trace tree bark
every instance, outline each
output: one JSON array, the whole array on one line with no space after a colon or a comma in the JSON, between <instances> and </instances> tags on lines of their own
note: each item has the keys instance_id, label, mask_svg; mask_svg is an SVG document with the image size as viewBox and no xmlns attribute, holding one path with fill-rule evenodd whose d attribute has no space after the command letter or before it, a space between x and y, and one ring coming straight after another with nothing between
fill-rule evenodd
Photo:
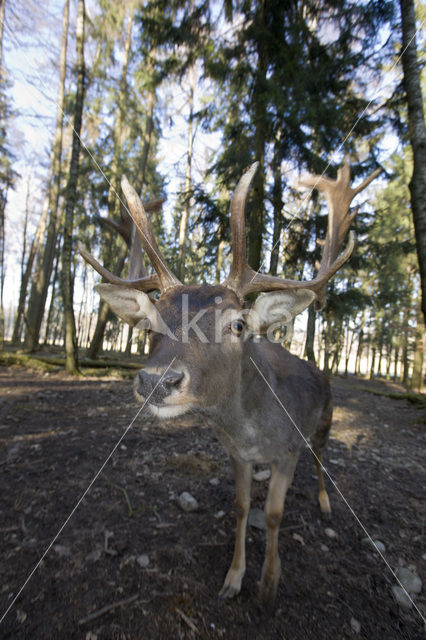
<instances>
[{"instance_id":1,"label":"tree bark","mask_svg":"<svg viewBox=\"0 0 426 640\"><path fill-rule=\"evenodd\" d=\"M0 79L4 78L3 77L3 40L4 26L5 12L6 0L0 0Z\"/></svg>"},{"instance_id":2,"label":"tree bark","mask_svg":"<svg viewBox=\"0 0 426 640\"><path fill-rule=\"evenodd\" d=\"M121 72L116 116L113 127L113 157L111 165L110 186L108 194L108 211L111 218L114 218L119 212L119 199L116 197L120 190L119 183L119 169L122 151L123 141L123 132L125 123L126 115L127 81L127 72L130 59L132 31L134 19L133 9L129 16L124 52L123 66ZM106 327L110 314L109 306L101 300L94 332L88 351L88 357L94 358L98 355L101 348ZM125 261L127 254L127 248L123 246L119 254L117 263L114 269L115 275L120 275L124 267Z\"/></svg>"},{"instance_id":3,"label":"tree bark","mask_svg":"<svg viewBox=\"0 0 426 640\"><path fill-rule=\"evenodd\" d=\"M185 261L187 245L187 234L190 212L191 186L192 180L191 176L192 172L193 144L194 140L193 124L194 110L194 97L196 81L196 69L193 65L189 72L189 109L188 132L186 172L184 190L184 201L182 214L180 219L178 245L177 276L183 283L185 275Z\"/></svg>"},{"instance_id":4,"label":"tree bark","mask_svg":"<svg viewBox=\"0 0 426 640\"><path fill-rule=\"evenodd\" d=\"M27 238L28 230L29 208L30 186L30 179L28 179L27 188L25 211L23 235L23 244L21 262L21 276L20 291L17 311L15 317L12 339L12 345L19 345L21 337L22 322L29 279L31 272L36 249L38 231L41 219L37 228L36 234L31 243L29 253L27 258Z\"/></svg>"},{"instance_id":5,"label":"tree bark","mask_svg":"<svg viewBox=\"0 0 426 640\"><path fill-rule=\"evenodd\" d=\"M414 352L413 369L411 383L410 387L421 393L423 387L424 373L424 334L425 334L422 314L419 308L417 315L417 320L415 338Z\"/></svg>"},{"instance_id":6,"label":"tree bark","mask_svg":"<svg viewBox=\"0 0 426 640\"><path fill-rule=\"evenodd\" d=\"M85 13L84 0L78 0L78 9L76 31L77 64L76 90L73 126L72 149L68 180L65 193L65 207L64 234L62 256L62 288L64 308L65 348L65 368L68 373L75 374L78 370L75 320L73 306L72 246L73 235L74 213L76 203L80 153L81 144L80 137L82 125L82 118L84 99L85 66L84 59L84 35Z\"/></svg>"},{"instance_id":7,"label":"tree bark","mask_svg":"<svg viewBox=\"0 0 426 640\"><path fill-rule=\"evenodd\" d=\"M251 206L249 202L247 221L248 225L248 263L256 272L261 268L262 240L264 228L265 186L265 145L267 136L266 97L266 58L263 43L263 34L262 29L266 29L263 2L259 4L259 14L257 18L261 32L257 45L257 64L254 93L254 125L255 129L254 138L254 159L259 162L259 167L256 173L253 184L253 192Z\"/></svg>"},{"instance_id":8,"label":"tree bark","mask_svg":"<svg viewBox=\"0 0 426 640\"><path fill-rule=\"evenodd\" d=\"M48 344L49 335L53 319L55 308L56 288L58 280L58 275L60 256L60 248L58 246L55 259L54 264L53 274L51 280L51 293L50 302L45 325L44 338L44 345Z\"/></svg>"},{"instance_id":9,"label":"tree bark","mask_svg":"<svg viewBox=\"0 0 426 640\"><path fill-rule=\"evenodd\" d=\"M422 295L422 309L423 317L426 324L426 132L421 85L419 64L417 54L415 8L414 0L400 0L402 35L402 63L408 110L408 124L409 134L413 155L413 172L409 187L411 198L411 205L415 230L417 252L420 271Z\"/></svg>"},{"instance_id":10,"label":"tree bark","mask_svg":"<svg viewBox=\"0 0 426 640\"><path fill-rule=\"evenodd\" d=\"M36 350L39 344L40 332L54 260L58 234L61 221L59 213L59 202L62 174L61 168L63 137L63 124L65 104L65 91L66 65L69 19L69 0L65 0L63 11L60 64L59 62L60 74L58 91L55 133L50 160L50 173L46 204L49 215L46 240L43 251L39 252L28 303L27 318L26 346L32 351Z\"/></svg>"},{"instance_id":11,"label":"tree bark","mask_svg":"<svg viewBox=\"0 0 426 640\"><path fill-rule=\"evenodd\" d=\"M306 335L305 350L305 355L309 361L316 362L314 349L315 331L316 314L313 303L308 307L308 318Z\"/></svg>"},{"instance_id":12,"label":"tree bark","mask_svg":"<svg viewBox=\"0 0 426 640\"><path fill-rule=\"evenodd\" d=\"M275 141L273 163L273 189L272 194L273 216L273 230L272 243L269 272L272 275L277 275L277 271L280 248L280 242L283 220L283 207L282 192L283 190L281 168L281 131L278 131Z\"/></svg>"}]
</instances>

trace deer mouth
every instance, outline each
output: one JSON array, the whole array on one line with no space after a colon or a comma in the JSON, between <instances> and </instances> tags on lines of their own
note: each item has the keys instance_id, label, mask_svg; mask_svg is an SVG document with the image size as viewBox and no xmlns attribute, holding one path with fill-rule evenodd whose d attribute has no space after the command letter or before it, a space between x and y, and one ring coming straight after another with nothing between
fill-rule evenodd
<instances>
[{"instance_id":1,"label":"deer mouth","mask_svg":"<svg viewBox=\"0 0 426 640\"><path fill-rule=\"evenodd\" d=\"M158 418L163 419L171 418L176 417L182 415L190 410L192 406L192 404L188 402L183 402L177 403L169 402L171 403L164 402L160 403L156 402L149 402L148 407L152 415Z\"/></svg>"}]
</instances>

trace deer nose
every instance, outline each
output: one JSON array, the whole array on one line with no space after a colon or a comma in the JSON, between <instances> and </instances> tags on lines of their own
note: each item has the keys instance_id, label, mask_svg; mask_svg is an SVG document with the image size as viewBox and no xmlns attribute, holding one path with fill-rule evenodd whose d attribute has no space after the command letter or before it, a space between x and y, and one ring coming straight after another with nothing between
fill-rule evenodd
<instances>
[{"instance_id":1,"label":"deer nose","mask_svg":"<svg viewBox=\"0 0 426 640\"><path fill-rule=\"evenodd\" d=\"M146 398L151 395L153 399L170 394L178 385L184 377L184 373L179 371L171 370L162 375L148 373L144 370L140 370L138 375L137 392Z\"/></svg>"},{"instance_id":2,"label":"deer nose","mask_svg":"<svg viewBox=\"0 0 426 640\"><path fill-rule=\"evenodd\" d=\"M146 397L151 392L153 388L152 379L151 375L147 373L143 370L138 373L137 391L142 395Z\"/></svg>"},{"instance_id":3,"label":"deer nose","mask_svg":"<svg viewBox=\"0 0 426 640\"><path fill-rule=\"evenodd\" d=\"M183 372L171 370L166 373L163 378L163 383L166 388L168 388L172 389L178 385L182 380L184 376Z\"/></svg>"}]
</instances>

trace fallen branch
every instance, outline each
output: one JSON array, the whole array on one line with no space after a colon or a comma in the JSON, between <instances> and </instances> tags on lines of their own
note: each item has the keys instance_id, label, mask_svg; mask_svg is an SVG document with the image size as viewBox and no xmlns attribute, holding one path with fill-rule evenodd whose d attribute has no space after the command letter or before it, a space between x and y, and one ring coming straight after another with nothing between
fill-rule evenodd
<instances>
[{"instance_id":1,"label":"fallen branch","mask_svg":"<svg viewBox=\"0 0 426 640\"><path fill-rule=\"evenodd\" d=\"M78 624L83 625L93 620L98 618L111 611L117 608L131 603L135 601L139 598L139 594L137 594L130 597L105 606L98 610L90 614L86 617L79 620Z\"/></svg>"},{"instance_id":2,"label":"fallen branch","mask_svg":"<svg viewBox=\"0 0 426 640\"><path fill-rule=\"evenodd\" d=\"M199 632L197 628L190 618L183 612L177 607L174 608L176 612L188 626L192 631L198 635L199 635Z\"/></svg>"}]
</instances>

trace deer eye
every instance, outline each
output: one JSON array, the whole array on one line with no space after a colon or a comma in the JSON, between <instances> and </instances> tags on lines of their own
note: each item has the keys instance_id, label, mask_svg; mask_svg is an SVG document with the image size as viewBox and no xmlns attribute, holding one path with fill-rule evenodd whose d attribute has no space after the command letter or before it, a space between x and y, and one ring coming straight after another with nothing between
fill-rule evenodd
<instances>
[{"instance_id":1,"label":"deer eye","mask_svg":"<svg viewBox=\"0 0 426 640\"><path fill-rule=\"evenodd\" d=\"M243 332L245 325L244 321L239 319L231 322L230 326L232 333L233 333L238 336Z\"/></svg>"}]
</instances>

